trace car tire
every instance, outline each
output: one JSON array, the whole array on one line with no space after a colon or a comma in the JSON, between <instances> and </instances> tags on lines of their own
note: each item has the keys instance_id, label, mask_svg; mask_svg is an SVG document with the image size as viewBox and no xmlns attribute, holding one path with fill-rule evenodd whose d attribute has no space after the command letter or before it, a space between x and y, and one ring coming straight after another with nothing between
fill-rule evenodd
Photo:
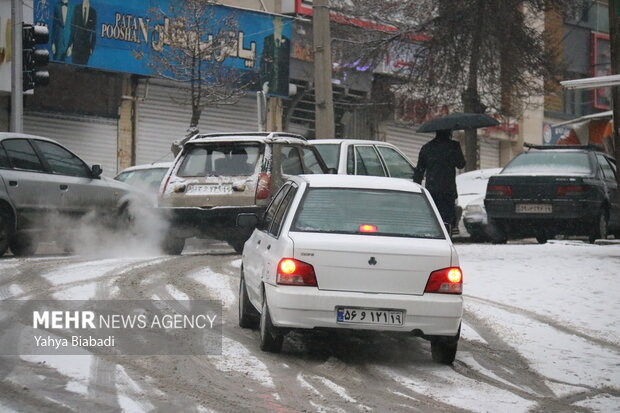
<instances>
[{"instance_id":1,"label":"car tire","mask_svg":"<svg viewBox=\"0 0 620 413\"><path fill-rule=\"evenodd\" d=\"M28 256L34 255L38 247L38 241L34 240L30 235L23 233L16 233L13 237L9 242L9 247L11 251L14 255L19 257Z\"/></svg>"},{"instance_id":2,"label":"car tire","mask_svg":"<svg viewBox=\"0 0 620 413\"><path fill-rule=\"evenodd\" d=\"M433 361L443 364L450 365L454 362L457 350L459 338L460 338L460 325L456 336L432 336L430 340L431 342L431 353Z\"/></svg>"},{"instance_id":3,"label":"car tire","mask_svg":"<svg viewBox=\"0 0 620 413\"><path fill-rule=\"evenodd\" d=\"M227 242L229 243L228 244L234 249L236 253L240 254L244 251L243 250L245 242L246 241L232 240Z\"/></svg>"},{"instance_id":4,"label":"car tire","mask_svg":"<svg viewBox=\"0 0 620 413\"><path fill-rule=\"evenodd\" d=\"M547 243L549 237L548 236L546 233L541 231L542 232L538 232L535 237L536 241L540 244L544 244Z\"/></svg>"},{"instance_id":5,"label":"car tire","mask_svg":"<svg viewBox=\"0 0 620 413\"><path fill-rule=\"evenodd\" d=\"M9 242L11 230L10 222L4 215L0 214L0 257L4 255L7 251L9 247Z\"/></svg>"},{"instance_id":6,"label":"car tire","mask_svg":"<svg viewBox=\"0 0 620 413\"><path fill-rule=\"evenodd\" d=\"M247 289L244 278L243 273L240 278L239 295L239 302L238 306L239 314L239 326L242 328L247 328L256 329L259 325L260 315L253 305L250 301L247 293Z\"/></svg>"},{"instance_id":7,"label":"car tire","mask_svg":"<svg viewBox=\"0 0 620 413\"><path fill-rule=\"evenodd\" d=\"M181 255L185 245L185 238L172 236L167 236L164 240L162 244L162 249L165 254L170 255Z\"/></svg>"},{"instance_id":8,"label":"car tire","mask_svg":"<svg viewBox=\"0 0 620 413\"><path fill-rule=\"evenodd\" d=\"M272 323L268 307L266 295L263 298L262 312L261 313L259 326L260 336L260 350L267 352L278 353L281 351L283 344L283 335L279 333Z\"/></svg>"},{"instance_id":9,"label":"car tire","mask_svg":"<svg viewBox=\"0 0 620 413\"><path fill-rule=\"evenodd\" d=\"M608 223L606 211L602 210L599 214L593 226L593 232L589 236L589 242L594 243L598 239L606 239L608 235Z\"/></svg>"}]
</instances>

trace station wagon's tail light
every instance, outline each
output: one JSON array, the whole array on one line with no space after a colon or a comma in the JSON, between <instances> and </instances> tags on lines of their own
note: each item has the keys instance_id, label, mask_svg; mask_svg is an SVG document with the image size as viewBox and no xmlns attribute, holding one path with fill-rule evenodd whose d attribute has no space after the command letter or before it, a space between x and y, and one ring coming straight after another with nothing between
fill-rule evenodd
<instances>
[{"instance_id":1,"label":"station wagon's tail light","mask_svg":"<svg viewBox=\"0 0 620 413\"><path fill-rule=\"evenodd\" d=\"M270 174L266 173L261 173L259 176L257 185L256 196L257 199L268 199L270 192L269 188L270 184Z\"/></svg>"},{"instance_id":2,"label":"station wagon's tail light","mask_svg":"<svg viewBox=\"0 0 620 413\"><path fill-rule=\"evenodd\" d=\"M556 195L558 196L562 196L579 195L584 193L585 191L585 187L580 185L570 185L566 186L562 185L563 186L557 186L556 189Z\"/></svg>"},{"instance_id":3,"label":"station wagon's tail light","mask_svg":"<svg viewBox=\"0 0 620 413\"><path fill-rule=\"evenodd\" d=\"M424 292L433 293L458 294L462 294L462 270L458 267L451 267L433 271L430 275Z\"/></svg>"},{"instance_id":4,"label":"station wagon's tail light","mask_svg":"<svg viewBox=\"0 0 620 413\"><path fill-rule=\"evenodd\" d=\"M279 285L314 286L318 286L313 266L307 263L291 258L284 258L279 261L276 279L276 283Z\"/></svg>"},{"instance_id":5,"label":"station wagon's tail light","mask_svg":"<svg viewBox=\"0 0 620 413\"><path fill-rule=\"evenodd\" d=\"M489 195L510 196L512 195L512 189L510 186L504 185L489 185L487 188L487 194Z\"/></svg>"}]
</instances>

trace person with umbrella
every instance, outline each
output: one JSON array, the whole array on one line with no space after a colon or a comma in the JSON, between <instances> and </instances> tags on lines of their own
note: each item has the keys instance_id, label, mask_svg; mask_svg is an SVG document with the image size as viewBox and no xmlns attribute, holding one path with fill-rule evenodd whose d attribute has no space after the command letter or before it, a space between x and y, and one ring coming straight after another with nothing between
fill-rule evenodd
<instances>
[{"instance_id":1,"label":"person with umbrella","mask_svg":"<svg viewBox=\"0 0 620 413\"><path fill-rule=\"evenodd\" d=\"M457 197L457 192L455 179L456 175L455 168L461 169L465 167L466 162L459 143L451 139L451 130L436 130L436 137L422 146L414 173L414 182L421 184L425 177L425 186L431 195L445 224L450 232L450 227L456 223L455 204Z\"/></svg>"}]
</instances>

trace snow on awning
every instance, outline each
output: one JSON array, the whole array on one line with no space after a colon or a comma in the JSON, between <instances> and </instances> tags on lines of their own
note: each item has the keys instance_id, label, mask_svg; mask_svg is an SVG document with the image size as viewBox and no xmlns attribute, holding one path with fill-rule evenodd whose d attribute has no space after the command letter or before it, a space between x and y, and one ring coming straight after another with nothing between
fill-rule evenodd
<instances>
[{"instance_id":1,"label":"snow on awning","mask_svg":"<svg viewBox=\"0 0 620 413\"><path fill-rule=\"evenodd\" d=\"M611 119L614 113L610 110L598 113L587 115L567 121L559 123L552 125L552 127L557 127L575 123L583 122L585 121L598 119L609 118Z\"/></svg>"}]
</instances>

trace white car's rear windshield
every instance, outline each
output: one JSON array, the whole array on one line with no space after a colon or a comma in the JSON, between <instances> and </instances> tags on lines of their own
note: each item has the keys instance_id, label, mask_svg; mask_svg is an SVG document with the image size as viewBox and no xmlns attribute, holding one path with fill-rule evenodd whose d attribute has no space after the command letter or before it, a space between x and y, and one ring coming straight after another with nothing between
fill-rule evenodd
<instances>
[{"instance_id":1,"label":"white car's rear windshield","mask_svg":"<svg viewBox=\"0 0 620 413\"><path fill-rule=\"evenodd\" d=\"M422 193L369 189L336 188L310 188L304 196L290 231L354 234L424 238L445 238L441 226L428 201Z\"/></svg>"}]
</instances>

